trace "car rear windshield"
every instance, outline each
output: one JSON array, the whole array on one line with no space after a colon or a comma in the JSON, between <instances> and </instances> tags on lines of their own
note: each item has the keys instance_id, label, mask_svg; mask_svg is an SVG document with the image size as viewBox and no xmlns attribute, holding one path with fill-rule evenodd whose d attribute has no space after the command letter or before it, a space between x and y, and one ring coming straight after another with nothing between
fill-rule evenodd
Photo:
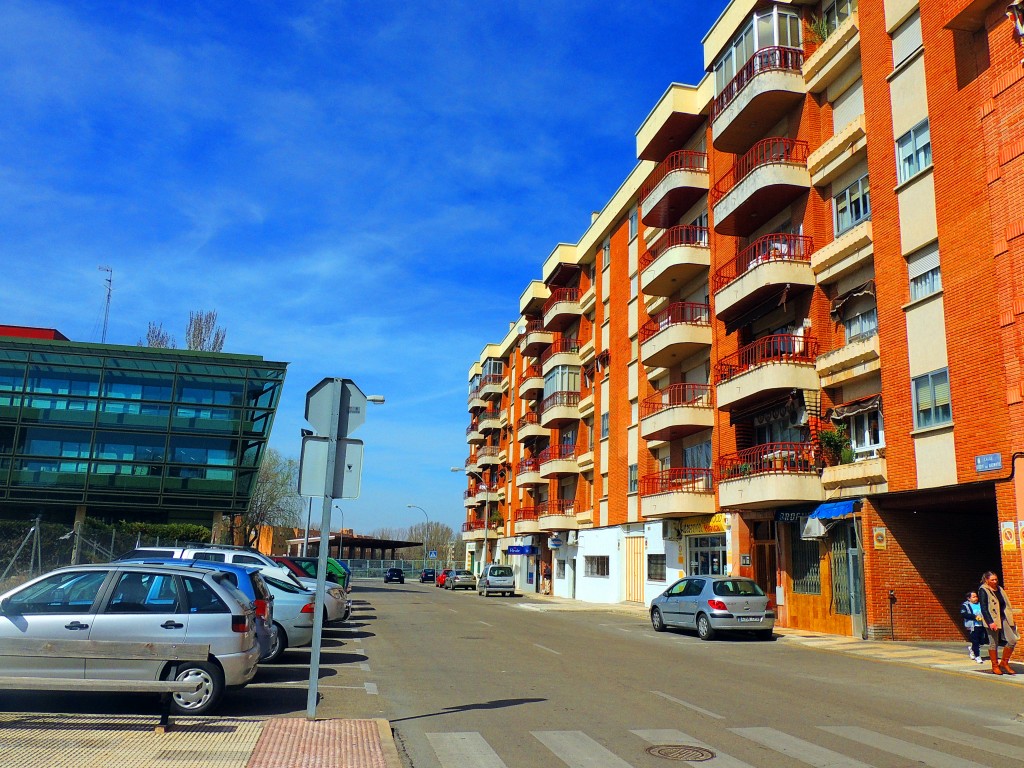
<instances>
[{"instance_id":1,"label":"car rear windshield","mask_svg":"<svg viewBox=\"0 0 1024 768\"><path fill-rule=\"evenodd\" d=\"M500 567L492 567L489 572L491 576L496 577L511 577L513 574L511 568L502 566Z\"/></svg>"},{"instance_id":2,"label":"car rear windshield","mask_svg":"<svg viewBox=\"0 0 1024 768\"><path fill-rule=\"evenodd\" d=\"M764 596L765 594L761 588L753 581L736 579L713 582L713 592L719 596Z\"/></svg>"}]
</instances>

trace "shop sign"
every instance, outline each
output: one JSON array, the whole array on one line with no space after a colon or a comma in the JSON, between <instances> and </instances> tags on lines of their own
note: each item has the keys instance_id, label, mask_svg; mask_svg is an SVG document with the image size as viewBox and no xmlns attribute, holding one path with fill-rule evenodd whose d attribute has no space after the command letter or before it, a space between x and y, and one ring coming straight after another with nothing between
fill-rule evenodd
<instances>
[{"instance_id":1,"label":"shop sign","mask_svg":"<svg viewBox=\"0 0 1024 768\"><path fill-rule=\"evenodd\" d=\"M725 532L726 515L723 513L718 513L708 516L697 516L684 519L680 521L680 531L681 535L695 535Z\"/></svg>"},{"instance_id":2,"label":"shop sign","mask_svg":"<svg viewBox=\"0 0 1024 768\"><path fill-rule=\"evenodd\" d=\"M538 554L538 548L534 546L512 545L507 548L507 553L510 555L533 555Z\"/></svg>"}]
</instances>

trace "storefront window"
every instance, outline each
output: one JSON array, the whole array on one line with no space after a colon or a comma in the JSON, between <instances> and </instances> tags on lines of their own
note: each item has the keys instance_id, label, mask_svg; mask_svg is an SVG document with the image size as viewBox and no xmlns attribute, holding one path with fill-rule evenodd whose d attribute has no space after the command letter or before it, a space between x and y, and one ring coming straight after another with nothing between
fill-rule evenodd
<instances>
[{"instance_id":1,"label":"storefront window","mask_svg":"<svg viewBox=\"0 0 1024 768\"><path fill-rule=\"evenodd\" d=\"M690 567L688 575L725 575L726 545L725 534L708 536L692 536L687 538L688 558Z\"/></svg>"}]
</instances>

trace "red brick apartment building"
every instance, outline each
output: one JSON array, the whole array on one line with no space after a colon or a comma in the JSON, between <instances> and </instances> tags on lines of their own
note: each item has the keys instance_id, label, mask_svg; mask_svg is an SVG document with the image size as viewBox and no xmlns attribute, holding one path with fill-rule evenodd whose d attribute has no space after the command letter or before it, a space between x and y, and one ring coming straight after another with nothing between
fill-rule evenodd
<instances>
[{"instance_id":1,"label":"red brick apartment building","mask_svg":"<svg viewBox=\"0 0 1024 768\"><path fill-rule=\"evenodd\" d=\"M465 538L476 568L486 545L489 559L513 565L521 587L594 602L649 601L681 575L723 573L750 575L775 599L779 625L874 638L959 639L958 604L986 570L1000 571L1014 600L1024 603L1024 464L1024 339L1024 2L977 0L825 0L817 2L733 0L703 39L706 75L698 85L671 84L637 131L637 166L575 244L557 244L521 297L520 312L501 342L487 345L470 370Z\"/></svg>"}]
</instances>

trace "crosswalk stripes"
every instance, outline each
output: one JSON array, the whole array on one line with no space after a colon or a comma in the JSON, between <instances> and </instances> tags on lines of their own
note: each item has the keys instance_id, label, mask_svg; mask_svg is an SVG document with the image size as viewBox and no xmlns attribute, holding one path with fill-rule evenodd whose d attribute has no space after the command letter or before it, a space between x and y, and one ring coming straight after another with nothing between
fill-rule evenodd
<instances>
[{"instance_id":1,"label":"crosswalk stripes","mask_svg":"<svg viewBox=\"0 0 1024 768\"><path fill-rule=\"evenodd\" d=\"M1024 765L1024 746L985 737L977 728L960 730L938 726L903 726L907 732L925 737L934 746L926 746L858 726L816 726L820 730L852 743L852 748L837 751L771 727L733 727L726 730L775 754L774 758L766 752L760 752L766 760L752 764L722 752L715 746L676 729L635 729L628 732L650 745L684 745L706 749L715 753L712 764L717 768L751 768L778 765L778 754L813 768L874 768L870 755L880 753L900 758L928 768L985 768L1005 765L1007 760ZM552 755L551 765L564 765L570 768L630 768L631 764L582 731L530 731L531 735ZM442 768L509 768L479 732L427 733L427 738ZM1024 740L1024 722L1000 725L986 725L987 729ZM979 762L950 754L934 747L938 740L959 746L958 752L969 751ZM866 755L860 746L871 748ZM858 754L859 759L844 753Z\"/></svg>"},{"instance_id":2,"label":"crosswalk stripes","mask_svg":"<svg viewBox=\"0 0 1024 768\"><path fill-rule=\"evenodd\" d=\"M964 758L960 758L866 729L854 726L819 726L822 730L901 757L918 762L931 768L985 768L982 764Z\"/></svg>"}]
</instances>

